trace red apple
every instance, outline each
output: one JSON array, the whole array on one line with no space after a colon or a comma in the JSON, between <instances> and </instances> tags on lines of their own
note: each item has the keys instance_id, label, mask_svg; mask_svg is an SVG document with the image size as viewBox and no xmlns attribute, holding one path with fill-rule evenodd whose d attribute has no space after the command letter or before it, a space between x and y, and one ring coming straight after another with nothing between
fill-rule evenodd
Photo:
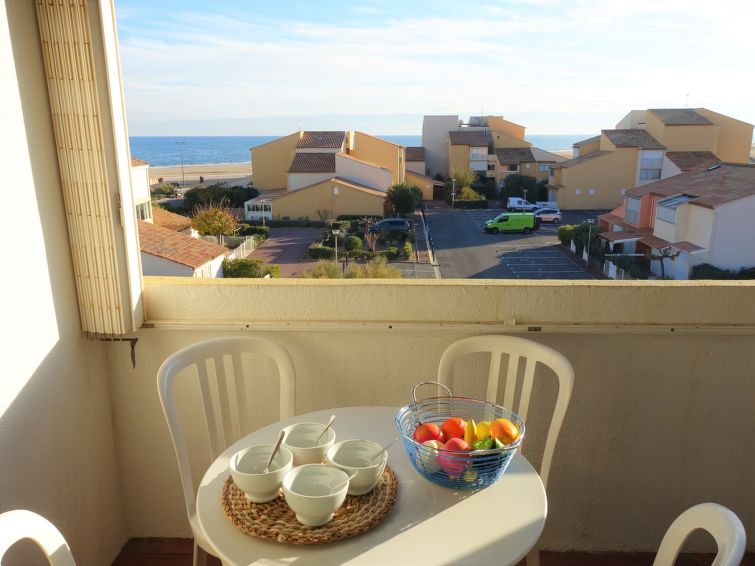
<instances>
[{"instance_id":1,"label":"red apple","mask_svg":"<svg viewBox=\"0 0 755 566\"><path fill-rule=\"evenodd\" d=\"M444 434L447 441L453 438L459 438L463 439L465 435L466 421L458 417L450 417L445 420L441 427L441 429Z\"/></svg>"},{"instance_id":2,"label":"red apple","mask_svg":"<svg viewBox=\"0 0 755 566\"><path fill-rule=\"evenodd\" d=\"M436 423L425 423L418 426L413 433L413 437L414 441L420 443L420 444L430 440L435 440L443 442L442 432Z\"/></svg>"},{"instance_id":3,"label":"red apple","mask_svg":"<svg viewBox=\"0 0 755 566\"><path fill-rule=\"evenodd\" d=\"M470 449L469 445L461 438L452 438L445 444L444 449L439 452L437 460L443 470L451 476L457 476L465 471L470 457L460 454L449 454L443 451L456 452L468 452Z\"/></svg>"}]
</instances>

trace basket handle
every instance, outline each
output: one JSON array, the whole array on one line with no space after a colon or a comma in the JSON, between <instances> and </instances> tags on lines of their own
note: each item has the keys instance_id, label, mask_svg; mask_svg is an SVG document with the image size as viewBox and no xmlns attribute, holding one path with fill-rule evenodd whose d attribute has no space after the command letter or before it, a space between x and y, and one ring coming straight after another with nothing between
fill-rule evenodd
<instances>
[{"instance_id":1,"label":"basket handle","mask_svg":"<svg viewBox=\"0 0 755 566\"><path fill-rule=\"evenodd\" d=\"M449 397L453 397L451 390L445 385L437 381L427 380L428 381L423 381L415 385L412 391L412 395L415 406L417 402L416 390L421 386L426 385L435 385L445 389Z\"/></svg>"}]
</instances>

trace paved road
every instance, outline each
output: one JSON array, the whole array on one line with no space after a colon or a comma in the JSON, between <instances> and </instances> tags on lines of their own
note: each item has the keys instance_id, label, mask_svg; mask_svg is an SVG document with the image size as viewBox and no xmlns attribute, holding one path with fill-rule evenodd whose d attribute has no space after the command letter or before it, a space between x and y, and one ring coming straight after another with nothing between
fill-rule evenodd
<instances>
[{"instance_id":1,"label":"paved road","mask_svg":"<svg viewBox=\"0 0 755 566\"><path fill-rule=\"evenodd\" d=\"M258 259L268 263L279 264L281 268L281 278L299 277L307 270L316 265L317 261L301 261L307 249L314 239L322 232L322 228L273 228L270 232L270 237L259 247L247 257L251 259Z\"/></svg>"},{"instance_id":2,"label":"paved road","mask_svg":"<svg viewBox=\"0 0 755 566\"><path fill-rule=\"evenodd\" d=\"M543 224L540 229L528 235L515 233L509 234L488 234L483 231L484 222L500 213L501 209L473 210L450 210L446 208L431 208L425 213L442 278L538 279L592 279L593 275L584 270L567 250L563 249L557 238L558 225ZM597 215L584 212L564 212L564 223L574 224Z\"/></svg>"}]
</instances>

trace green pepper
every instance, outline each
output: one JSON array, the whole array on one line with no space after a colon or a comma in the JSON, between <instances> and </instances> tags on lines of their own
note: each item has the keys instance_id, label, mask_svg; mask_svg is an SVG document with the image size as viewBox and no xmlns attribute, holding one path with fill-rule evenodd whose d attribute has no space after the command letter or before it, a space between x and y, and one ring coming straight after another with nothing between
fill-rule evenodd
<instances>
[{"instance_id":1,"label":"green pepper","mask_svg":"<svg viewBox=\"0 0 755 566\"><path fill-rule=\"evenodd\" d=\"M493 448L494 443L494 439L490 436L485 437L485 438L475 441L472 446L473 450L488 450Z\"/></svg>"}]
</instances>

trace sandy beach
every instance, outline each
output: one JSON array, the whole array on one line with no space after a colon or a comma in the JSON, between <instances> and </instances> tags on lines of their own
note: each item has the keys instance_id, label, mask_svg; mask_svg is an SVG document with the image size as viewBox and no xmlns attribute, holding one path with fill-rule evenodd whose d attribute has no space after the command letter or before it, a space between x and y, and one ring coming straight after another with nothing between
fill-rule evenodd
<instances>
[{"instance_id":1,"label":"sandy beach","mask_svg":"<svg viewBox=\"0 0 755 566\"><path fill-rule=\"evenodd\" d=\"M251 163L244 163L200 164L184 165L183 174L186 184L198 184L200 176L204 177L205 184L210 183L226 182L230 184L247 185L251 179ZM165 182L172 182L176 183L182 181L182 166L166 166L162 167L150 166L149 171L151 184L157 184L160 177Z\"/></svg>"}]
</instances>

